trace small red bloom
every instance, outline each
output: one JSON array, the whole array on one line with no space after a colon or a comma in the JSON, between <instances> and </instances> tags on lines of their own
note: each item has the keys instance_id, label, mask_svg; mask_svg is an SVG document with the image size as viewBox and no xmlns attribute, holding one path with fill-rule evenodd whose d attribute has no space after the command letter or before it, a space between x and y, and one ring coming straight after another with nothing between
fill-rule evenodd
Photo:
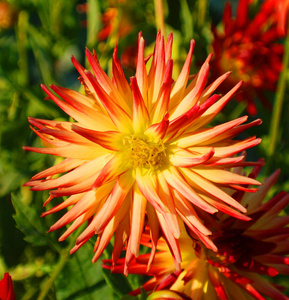
<instances>
[{"instance_id":1,"label":"small red bloom","mask_svg":"<svg viewBox=\"0 0 289 300\"><path fill-rule=\"evenodd\" d=\"M237 100L246 102L248 112L252 115L256 114L256 107L253 100L256 96L266 107L271 108L271 104L264 95L265 90L275 91L280 72L283 66L282 60L284 49L283 45L276 42L280 37L276 23L272 17L272 5L267 0L263 3L258 12L253 19L249 18L248 13L250 5L250 0L239 1L236 18L232 18L232 10L229 2L225 7L223 17L224 32L219 33L214 25L212 28L214 39L212 46L216 57L212 63L212 78L215 78L227 71L232 71L232 74L227 82L227 86L223 86L224 90L233 86L242 79L244 82L244 87L242 93L237 95Z\"/></svg>"},{"instance_id":2,"label":"small red bloom","mask_svg":"<svg viewBox=\"0 0 289 300\"><path fill-rule=\"evenodd\" d=\"M13 285L11 277L9 274L10 273L5 273L3 278L0 282L0 300L15 300L15 295L13 289Z\"/></svg>"}]
</instances>

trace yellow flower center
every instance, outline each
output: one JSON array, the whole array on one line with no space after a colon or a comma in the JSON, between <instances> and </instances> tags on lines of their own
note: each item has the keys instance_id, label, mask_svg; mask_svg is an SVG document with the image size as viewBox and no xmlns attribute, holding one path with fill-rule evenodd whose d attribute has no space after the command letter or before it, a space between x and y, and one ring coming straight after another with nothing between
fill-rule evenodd
<instances>
[{"instance_id":1,"label":"yellow flower center","mask_svg":"<svg viewBox=\"0 0 289 300\"><path fill-rule=\"evenodd\" d=\"M132 167L134 168L141 167L148 168L152 170L158 169L162 164L164 160L165 154L166 156L165 149L165 145L161 140L156 143L149 140L148 137L144 136L130 135L132 136L127 136L123 139L123 143L125 148L126 156L130 161Z\"/></svg>"}]
</instances>

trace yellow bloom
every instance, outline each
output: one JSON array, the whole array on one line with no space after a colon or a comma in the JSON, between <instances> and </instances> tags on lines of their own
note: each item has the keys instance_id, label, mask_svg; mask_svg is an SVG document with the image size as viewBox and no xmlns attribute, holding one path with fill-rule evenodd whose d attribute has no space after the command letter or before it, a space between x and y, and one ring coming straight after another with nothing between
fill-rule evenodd
<instances>
[{"instance_id":1,"label":"yellow bloom","mask_svg":"<svg viewBox=\"0 0 289 300\"><path fill-rule=\"evenodd\" d=\"M194 300L205 300L230 299L234 300L247 299L265 300L264 295L271 299L288 300L289 298L282 294L280 286L275 286L267 279L278 274L289 274L289 246L289 217L285 215L282 216L278 214L289 205L289 193L282 192L268 201L264 201L266 195L277 179L281 172L277 171L264 181L264 185L254 194L238 191L233 196L238 202L247 207L247 215L253 219L247 223L221 213L216 214L215 224L209 227L213 232L212 239L218 248L217 252L208 249L195 239L188 235L190 230L183 229L179 242L182 256L181 270L176 270L168 247L163 239L159 240L155 257L150 269L146 270L149 257L148 253L132 260L128 268L128 273L141 274L154 276L142 286L147 291L154 291L169 290L183 294ZM120 259L116 265L111 265L111 260L104 261L104 267L118 273L124 269L124 260ZM143 234L142 242L151 247L150 239L148 234ZM261 167L256 167L251 174L252 179L256 177ZM136 294L140 292L139 288L131 294Z\"/></svg>"},{"instance_id":2,"label":"yellow bloom","mask_svg":"<svg viewBox=\"0 0 289 300\"><path fill-rule=\"evenodd\" d=\"M242 124L247 120L246 116L211 128L207 126L230 100L242 83L239 83L223 97L212 93L228 76L228 72L205 88L209 72L209 57L195 77L190 81L189 74L194 45L192 40L186 61L178 79L174 82L172 78L173 62L171 58L172 42L172 35L169 35L166 45L163 37L158 33L150 67L148 73L144 55L144 39L139 35L137 66L136 75L130 79L130 85L126 80L115 50L113 55L112 80L102 70L95 54L86 49L86 55L94 74L83 68L72 56L72 61L79 73L86 95L54 85L49 86L53 92L46 87L42 87L49 97L64 111L76 121L74 122L51 121L29 118L30 123L35 127L34 132L53 146L46 148L23 147L27 150L65 157L64 161L34 176L26 185L31 186L33 190L50 190L50 196L46 203L56 197L69 196L67 200L42 215L47 215L72 206L49 230L55 230L75 221L59 239L63 240L82 224L88 221L88 226L77 239L73 252L83 245L94 235L98 234L93 261L97 260L115 233L113 260L117 260L124 244L127 243L126 264L139 252L140 237L147 222L150 226L153 243L152 260L157 241L162 233L170 247L177 267L181 261L178 240L181 232L178 215L187 225L210 249L217 250L208 237L211 233L203 224L202 217L204 213L213 214L219 210L242 220L249 220L243 213L247 210L223 190L224 186L230 190L241 189L243 184L260 184L256 180L230 172L227 168L244 164L243 157L234 157L236 153L258 144L261 140L254 137L243 140L232 140L235 136L252 126L260 124L260 119L248 124ZM62 173L67 173L57 178L52 176Z\"/></svg>"}]
</instances>

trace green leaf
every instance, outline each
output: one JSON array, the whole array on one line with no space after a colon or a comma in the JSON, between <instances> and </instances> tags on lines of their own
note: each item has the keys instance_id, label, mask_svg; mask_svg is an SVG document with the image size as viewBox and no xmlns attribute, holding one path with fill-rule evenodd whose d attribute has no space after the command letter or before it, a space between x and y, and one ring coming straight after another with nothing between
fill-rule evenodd
<instances>
[{"instance_id":1,"label":"green leaf","mask_svg":"<svg viewBox=\"0 0 289 300\"><path fill-rule=\"evenodd\" d=\"M180 11L182 23L182 28L184 33L183 40L185 42L190 41L190 40L193 36L193 22L192 15L190 12L189 6L188 5L187 0L181 0L180 3Z\"/></svg>"},{"instance_id":2,"label":"green leaf","mask_svg":"<svg viewBox=\"0 0 289 300\"><path fill-rule=\"evenodd\" d=\"M34 206L28 206L24 204L21 200L19 196L12 195L12 203L14 207L16 213L13 217L16 223L18 228L24 233L26 241L36 246L43 246L48 244L49 238L46 232L47 228L45 228L40 218L39 214Z\"/></svg>"},{"instance_id":3,"label":"green leaf","mask_svg":"<svg viewBox=\"0 0 289 300\"><path fill-rule=\"evenodd\" d=\"M107 283L113 290L118 296L123 296L127 294L132 291L132 289L127 279L124 275L120 274L114 274L109 271L111 270L103 269L102 268L103 275Z\"/></svg>"},{"instance_id":4,"label":"green leaf","mask_svg":"<svg viewBox=\"0 0 289 300\"><path fill-rule=\"evenodd\" d=\"M123 297L119 300L134 300L139 299L137 297L129 295L127 295Z\"/></svg>"},{"instance_id":5,"label":"green leaf","mask_svg":"<svg viewBox=\"0 0 289 300\"><path fill-rule=\"evenodd\" d=\"M74 253L71 255L70 259L66 264L55 282L56 292L56 298L59 300L88 300L101 299L114 300L113 292L107 285L102 273L101 261L94 263L90 262L93 256L93 248L91 244L87 243Z\"/></svg>"},{"instance_id":6,"label":"green leaf","mask_svg":"<svg viewBox=\"0 0 289 300\"><path fill-rule=\"evenodd\" d=\"M147 292L141 287L141 299L139 300L146 300L148 296Z\"/></svg>"}]
</instances>

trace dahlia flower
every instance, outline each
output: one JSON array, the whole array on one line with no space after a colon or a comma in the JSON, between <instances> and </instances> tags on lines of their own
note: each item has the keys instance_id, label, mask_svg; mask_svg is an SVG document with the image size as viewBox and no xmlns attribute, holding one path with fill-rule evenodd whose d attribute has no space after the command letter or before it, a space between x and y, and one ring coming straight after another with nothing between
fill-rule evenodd
<instances>
[{"instance_id":1,"label":"dahlia flower","mask_svg":"<svg viewBox=\"0 0 289 300\"><path fill-rule=\"evenodd\" d=\"M126 263L138 255L141 235L146 224L150 225L153 247L151 258L153 258L156 244L161 234L166 238L177 265L181 262L181 257L178 242L181 233L180 218L202 240L207 247L217 251L216 247L208 237L212 233L203 225L202 218L203 214L212 214L221 211L241 220L250 220L244 213L247 209L223 190L244 190L243 184L260 184L257 180L233 173L228 169L233 166L244 165L243 156L235 157L235 154L258 144L261 140L253 137L242 140L232 140L235 136L252 126L260 124L260 119L244 125L246 116L212 127L206 127L227 103L240 87L240 82L224 96L213 94L214 90L228 77L229 73L223 75L210 85L205 87L209 72L209 57L200 70L191 81L189 74L194 45L192 40L188 55L178 79L174 82L172 78L173 62L171 58L172 42L172 35L169 35L166 45L162 36L158 33L148 73L144 56L144 40L140 33L138 45L138 57L136 74L128 84L118 59L116 46L113 56L113 76L112 81L100 67L96 54L86 50L86 55L94 74L83 68L73 56L72 62L80 74L80 81L84 85L85 95L72 90L52 85L48 88L42 84L43 90L60 108L73 118L73 122L53 121L29 118L33 131L43 140L52 146L46 148L24 147L25 150L55 155L66 158L62 162L32 177L26 186L31 186L33 191L50 190L50 196L44 205L56 197L69 196L64 202L45 212L43 216L71 207L49 230L53 231L75 221L58 240L62 241L87 220L89 224L76 240L76 245L70 252L74 252L93 236L98 234L93 261L97 260L115 233L114 241L113 260L117 260L124 246L127 242ZM58 177L54 175L64 174Z\"/></svg>"},{"instance_id":2,"label":"dahlia flower","mask_svg":"<svg viewBox=\"0 0 289 300\"><path fill-rule=\"evenodd\" d=\"M176 271L168 248L163 239L159 240L155 257L150 269L147 271L148 253L132 260L128 268L129 273L150 275L154 277L144 284L143 288L147 291L169 289L176 292L185 294L192 299L212 300L217 299L256 299L260 300L267 296L275 300L289 299L280 292L281 287L270 283L268 278L281 274L289 275L289 257L284 256L289 254L289 216L279 214L289 203L289 194L284 192L278 194L268 201L264 201L266 195L279 176L279 171L277 171L264 181L264 183L254 195L244 191L238 191L233 194L233 198L247 208L247 214L252 220L248 222L244 222L227 215L218 213L215 219L215 224L209 228L213 231L212 239L218 248L217 252L208 249L195 239L191 237L190 229L183 228L179 243L183 260L181 264L181 270ZM121 272L124 267L124 262L122 258L113 267L110 260L104 261L104 267L110 269L114 272ZM151 247L150 237L146 233L143 237L143 243ZM261 168L256 166L250 177L255 178ZM131 294L137 294L141 290L136 290Z\"/></svg>"},{"instance_id":3,"label":"dahlia flower","mask_svg":"<svg viewBox=\"0 0 289 300\"><path fill-rule=\"evenodd\" d=\"M275 91L278 79L283 66L282 60L284 49L283 45L276 42L280 37L276 23L268 20L272 18L272 12L271 5L268 6L268 0L263 3L258 12L253 19L249 19L248 12L251 0L239 1L235 20L232 16L232 11L230 1L226 4L223 15L223 32L219 32L214 25L212 28L214 39L212 45L215 57L212 63L212 78L216 78L225 72L231 70L232 74L223 87L227 89L232 87L241 80L245 81L243 93L236 96L236 100L246 102L248 112L252 115L256 114L256 107L254 101L256 95L265 107L271 108L271 104L263 93L266 91Z\"/></svg>"},{"instance_id":4,"label":"dahlia flower","mask_svg":"<svg viewBox=\"0 0 289 300\"><path fill-rule=\"evenodd\" d=\"M4 279L0 280L0 300L15 300L15 296L13 288L13 283L10 275L8 274L10 273L5 273L3 278Z\"/></svg>"}]
</instances>

